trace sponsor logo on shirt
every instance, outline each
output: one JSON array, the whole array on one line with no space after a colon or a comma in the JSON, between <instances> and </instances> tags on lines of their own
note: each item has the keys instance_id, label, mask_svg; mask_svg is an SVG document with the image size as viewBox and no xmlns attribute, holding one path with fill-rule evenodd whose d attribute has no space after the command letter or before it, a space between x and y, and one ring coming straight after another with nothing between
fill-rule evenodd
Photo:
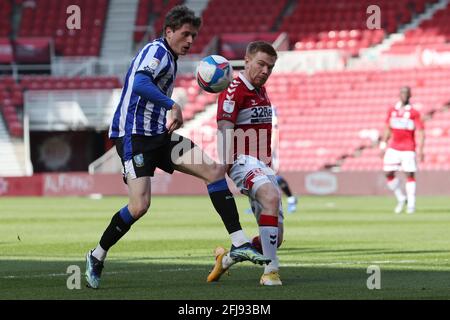
<instances>
[{"instance_id":1,"label":"sponsor logo on shirt","mask_svg":"<svg viewBox=\"0 0 450 320\"><path fill-rule=\"evenodd\" d=\"M240 110L236 124L255 124L272 123L272 110L271 106L259 106L257 107L253 107Z\"/></svg>"},{"instance_id":2,"label":"sponsor logo on shirt","mask_svg":"<svg viewBox=\"0 0 450 320\"><path fill-rule=\"evenodd\" d=\"M410 120L412 119L404 118L392 118L390 121L390 127L393 129L412 130L416 129L415 128L414 121Z\"/></svg>"}]
</instances>

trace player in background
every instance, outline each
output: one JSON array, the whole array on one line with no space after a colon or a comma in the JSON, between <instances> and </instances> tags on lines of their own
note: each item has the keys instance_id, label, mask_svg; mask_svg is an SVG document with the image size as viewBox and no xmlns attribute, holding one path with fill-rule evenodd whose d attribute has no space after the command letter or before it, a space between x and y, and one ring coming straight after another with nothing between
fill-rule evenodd
<instances>
[{"instance_id":1,"label":"player in background","mask_svg":"<svg viewBox=\"0 0 450 320\"><path fill-rule=\"evenodd\" d=\"M230 167L228 173L230 177L243 194L248 195L251 206L259 227L259 235L262 251L271 261L265 268L259 284L266 285L282 285L279 273L279 264L276 250L283 240L283 218L281 202L281 193L276 181L275 172L270 168L272 156L271 151L272 107L264 86L270 75L277 59L277 53L270 43L259 41L254 41L247 46L245 58L245 68L219 96L217 116L218 128L218 151L219 159ZM207 278L207 282L218 281L220 277L235 262L229 252L221 247L215 249L216 261L215 266Z\"/></svg>"},{"instance_id":2,"label":"player in background","mask_svg":"<svg viewBox=\"0 0 450 320\"><path fill-rule=\"evenodd\" d=\"M273 104L272 109L272 143L271 147L272 153L272 169L278 174L279 168L278 148L279 136L278 119L277 108ZM297 199L292 193L288 183L281 175L277 174L276 179L279 186L284 194L288 197L287 199L288 205L287 209L288 213L292 213L296 211L297 205Z\"/></svg>"},{"instance_id":3,"label":"player in background","mask_svg":"<svg viewBox=\"0 0 450 320\"><path fill-rule=\"evenodd\" d=\"M393 107L389 109L386 120L383 135L379 145L383 159L388 188L394 192L398 203L394 211L397 215L402 212L406 201L407 207L407 213L411 214L415 212L416 196L416 187L415 172L417 171L416 154L416 137L417 139L417 158L421 163L424 159L424 144L425 138L424 125L419 112L410 103L411 89L406 86L401 88L400 93L400 101ZM406 173L407 179L405 186L406 197L401 188L399 179L395 175L396 172L401 170Z\"/></svg>"},{"instance_id":4,"label":"player in background","mask_svg":"<svg viewBox=\"0 0 450 320\"><path fill-rule=\"evenodd\" d=\"M230 235L232 244L230 255L236 261L250 260L254 263L262 264L270 261L255 250L242 230L236 205L225 179L226 167L213 161L196 145L190 140L174 133L183 123L181 108L171 97L176 75L178 57L188 53L201 25L201 18L195 16L193 11L184 6L177 6L168 12L164 26L164 36L146 45L134 58L126 76L120 101L113 118L108 137L113 139L124 168L124 179L129 189L129 202L115 214L101 237L98 246L86 254L86 279L90 288L98 288L105 258L109 249L128 232L132 225L149 210L151 195L151 177L157 167L171 174L175 170L198 177L205 182L212 204L221 217L226 228ZM170 110L171 121L166 128L166 114ZM192 159L204 160L193 163Z\"/></svg>"}]
</instances>

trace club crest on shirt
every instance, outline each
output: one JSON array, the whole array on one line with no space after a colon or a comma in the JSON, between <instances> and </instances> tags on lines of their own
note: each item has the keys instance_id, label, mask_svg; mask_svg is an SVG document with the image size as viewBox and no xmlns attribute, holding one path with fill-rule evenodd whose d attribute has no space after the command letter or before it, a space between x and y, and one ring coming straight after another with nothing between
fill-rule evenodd
<instances>
[{"instance_id":1,"label":"club crest on shirt","mask_svg":"<svg viewBox=\"0 0 450 320\"><path fill-rule=\"evenodd\" d=\"M138 167L143 167L144 165L144 161L143 154L138 154L133 157L134 162L137 168Z\"/></svg>"},{"instance_id":2,"label":"club crest on shirt","mask_svg":"<svg viewBox=\"0 0 450 320\"><path fill-rule=\"evenodd\" d=\"M227 100L226 99L223 103L223 110L227 113L232 113L234 111L235 101Z\"/></svg>"}]
</instances>

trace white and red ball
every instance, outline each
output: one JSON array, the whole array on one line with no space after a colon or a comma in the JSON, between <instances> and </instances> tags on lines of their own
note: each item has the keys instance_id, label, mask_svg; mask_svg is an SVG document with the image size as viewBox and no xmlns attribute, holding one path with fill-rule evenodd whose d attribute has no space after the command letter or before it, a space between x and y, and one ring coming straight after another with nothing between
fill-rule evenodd
<instances>
[{"instance_id":1,"label":"white and red ball","mask_svg":"<svg viewBox=\"0 0 450 320\"><path fill-rule=\"evenodd\" d=\"M210 93L218 93L226 89L232 80L233 72L232 66L227 59L219 55L209 55L201 60L196 70L196 78L199 85L202 89Z\"/></svg>"}]
</instances>

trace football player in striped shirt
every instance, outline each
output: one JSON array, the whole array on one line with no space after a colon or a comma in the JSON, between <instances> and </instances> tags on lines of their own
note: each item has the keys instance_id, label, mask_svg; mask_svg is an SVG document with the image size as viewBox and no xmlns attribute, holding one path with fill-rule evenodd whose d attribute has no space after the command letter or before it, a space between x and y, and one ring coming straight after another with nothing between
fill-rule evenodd
<instances>
[{"instance_id":1,"label":"football player in striped shirt","mask_svg":"<svg viewBox=\"0 0 450 320\"><path fill-rule=\"evenodd\" d=\"M231 254L236 261L249 260L260 265L271 261L255 250L242 230L235 201L227 185L225 178L226 167L213 161L196 145L190 140L173 132L183 124L181 108L171 97L177 70L177 60L179 56L187 54L197 34L201 24L201 18L195 16L194 12L185 6L177 6L168 13L165 19L163 36L146 45L134 58L126 75L119 104L116 110L110 127L109 136L114 141L124 169L124 178L129 190L129 202L114 215L102 236L96 248L88 252L86 258L86 279L90 288L98 288L105 258L109 249L130 230L131 226L147 212L150 206L151 192L151 179L157 167L171 174L175 170L200 178L204 181L214 207L221 217L231 239ZM170 109L170 122L166 125L167 114Z\"/></svg>"}]
</instances>

